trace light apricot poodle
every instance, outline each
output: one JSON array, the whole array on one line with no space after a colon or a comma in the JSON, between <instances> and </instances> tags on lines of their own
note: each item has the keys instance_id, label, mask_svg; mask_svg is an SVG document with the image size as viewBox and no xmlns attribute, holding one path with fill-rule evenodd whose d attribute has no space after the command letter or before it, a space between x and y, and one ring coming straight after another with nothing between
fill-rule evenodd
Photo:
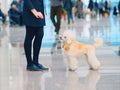
<instances>
[{"instance_id":1,"label":"light apricot poodle","mask_svg":"<svg viewBox=\"0 0 120 90\"><path fill-rule=\"evenodd\" d=\"M103 44L103 40L100 38L95 38L94 42L95 41L93 45L82 43L76 40L76 36L75 32L74 32L70 30L65 30L62 35L61 38L63 41L63 43L62 47L66 53L68 61L68 69L71 71L75 71L78 67L78 62L77 58L78 58L82 55L84 55L86 58L87 64L88 64L90 69L95 70L99 69L100 65L101 65L95 54L95 48L101 46Z\"/></svg>"}]
</instances>

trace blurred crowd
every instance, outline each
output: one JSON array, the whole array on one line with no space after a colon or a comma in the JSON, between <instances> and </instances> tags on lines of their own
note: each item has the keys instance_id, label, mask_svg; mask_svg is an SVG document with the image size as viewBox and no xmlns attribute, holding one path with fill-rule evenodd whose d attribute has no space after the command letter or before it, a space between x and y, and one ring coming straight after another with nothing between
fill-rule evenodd
<instances>
[{"instance_id":1,"label":"blurred crowd","mask_svg":"<svg viewBox=\"0 0 120 90\"><path fill-rule=\"evenodd\" d=\"M113 10L112 14L116 16L120 14L120 2L119 0L118 4L113 6L112 4L111 6L111 0L103 0L105 1L101 0L99 3L97 0L93 1L94 0L89 0L89 2L87 6L84 1L85 0L63 0L66 1L72 1L73 4L72 7L73 5L72 9L74 13L72 13L76 15L75 16L79 18L83 18L88 14L90 14L92 16L102 15L103 16L110 16L110 14L112 10L113 8Z\"/></svg>"},{"instance_id":2,"label":"blurred crowd","mask_svg":"<svg viewBox=\"0 0 120 90\"><path fill-rule=\"evenodd\" d=\"M113 5L115 6L111 5L111 0L100 0L99 2L96 0L92 1L94 0L89 0L88 4L86 5L85 1L83 0L50 0L51 5L50 12L50 18L52 22L55 27L55 31L58 35L60 27L60 23L61 17L64 17L64 20L67 20L67 23L70 24L71 22L74 23L74 21L73 17L82 18L83 18L87 15L90 14L92 18L93 17L94 17L98 15L105 16L110 16L112 11L112 15L118 16L119 14L120 16L120 0L117 4ZM1 19L2 23L5 23L6 22L6 18L8 15L9 19L10 25L15 25L17 24L21 26L22 25L24 25L22 18L23 6L24 0L13 0L10 5L10 7L7 14L4 13L1 9L0 7L0 21ZM57 21L55 21L55 17L57 16ZM0 6L1 8L1 4L0 2Z\"/></svg>"},{"instance_id":3,"label":"blurred crowd","mask_svg":"<svg viewBox=\"0 0 120 90\"><path fill-rule=\"evenodd\" d=\"M60 23L61 17L64 18L65 22L66 20L68 25L72 23L73 25L75 21L74 18L79 18L77 19L81 18L83 19L87 16L85 15L90 15L92 17L102 16L103 17L109 17L110 15L119 16L120 16L120 0L117 4L113 5L112 6L111 0L104 0L104 1L102 0L98 2L97 0L89 0L89 1L87 4L85 0L50 0L51 2L50 17L53 24L54 25L56 34L60 34L59 33L61 22ZM57 21L55 20L55 16L57 17Z\"/></svg>"}]
</instances>

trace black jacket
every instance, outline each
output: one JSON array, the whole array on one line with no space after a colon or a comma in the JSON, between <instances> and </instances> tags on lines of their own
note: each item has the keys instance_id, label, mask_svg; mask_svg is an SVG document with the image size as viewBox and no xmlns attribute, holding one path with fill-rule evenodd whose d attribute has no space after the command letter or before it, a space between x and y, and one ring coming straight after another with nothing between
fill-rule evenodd
<instances>
[{"instance_id":1,"label":"black jacket","mask_svg":"<svg viewBox=\"0 0 120 90\"><path fill-rule=\"evenodd\" d=\"M45 21L44 10L44 3L43 2L45 1L41 0L24 0L23 14L23 21L26 26L40 27L45 25ZM42 13L44 17L43 19L37 18L35 17L31 11L31 9L35 9L34 8L38 11Z\"/></svg>"}]
</instances>

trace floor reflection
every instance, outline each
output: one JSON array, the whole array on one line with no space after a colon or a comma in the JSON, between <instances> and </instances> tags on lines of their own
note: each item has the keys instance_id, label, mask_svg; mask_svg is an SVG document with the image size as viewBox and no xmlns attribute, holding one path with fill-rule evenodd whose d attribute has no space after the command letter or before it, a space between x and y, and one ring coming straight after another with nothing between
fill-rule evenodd
<instances>
[{"instance_id":1,"label":"floor reflection","mask_svg":"<svg viewBox=\"0 0 120 90\"><path fill-rule=\"evenodd\" d=\"M32 73L34 72L26 72L26 74L24 78L25 80L23 85L25 86L24 90L42 90L42 83L45 83L43 82L42 81L42 74L44 73L36 72Z\"/></svg>"},{"instance_id":2,"label":"floor reflection","mask_svg":"<svg viewBox=\"0 0 120 90\"><path fill-rule=\"evenodd\" d=\"M78 73L76 72L68 72L66 84L65 90L97 90L96 87L97 84L100 78L100 73L98 71L94 71L90 70L88 73L88 75L87 73L85 77L80 77Z\"/></svg>"},{"instance_id":3,"label":"floor reflection","mask_svg":"<svg viewBox=\"0 0 120 90\"><path fill-rule=\"evenodd\" d=\"M47 78L46 78L45 82L46 80L45 85L46 86L48 87L45 87L45 90L63 90L65 86L66 76L66 68L63 56L61 55L57 55L53 54L52 56L51 71L51 77Z\"/></svg>"}]
</instances>

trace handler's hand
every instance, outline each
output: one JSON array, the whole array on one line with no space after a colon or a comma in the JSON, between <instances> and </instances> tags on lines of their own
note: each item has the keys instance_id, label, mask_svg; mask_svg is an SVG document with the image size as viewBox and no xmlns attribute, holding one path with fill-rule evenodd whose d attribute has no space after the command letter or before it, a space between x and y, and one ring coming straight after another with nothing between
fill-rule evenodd
<instances>
[{"instance_id":1,"label":"handler's hand","mask_svg":"<svg viewBox=\"0 0 120 90\"><path fill-rule=\"evenodd\" d=\"M34 9L31 10L31 12L36 16L34 17L43 19L44 18L42 13L40 12L38 12Z\"/></svg>"}]
</instances>

